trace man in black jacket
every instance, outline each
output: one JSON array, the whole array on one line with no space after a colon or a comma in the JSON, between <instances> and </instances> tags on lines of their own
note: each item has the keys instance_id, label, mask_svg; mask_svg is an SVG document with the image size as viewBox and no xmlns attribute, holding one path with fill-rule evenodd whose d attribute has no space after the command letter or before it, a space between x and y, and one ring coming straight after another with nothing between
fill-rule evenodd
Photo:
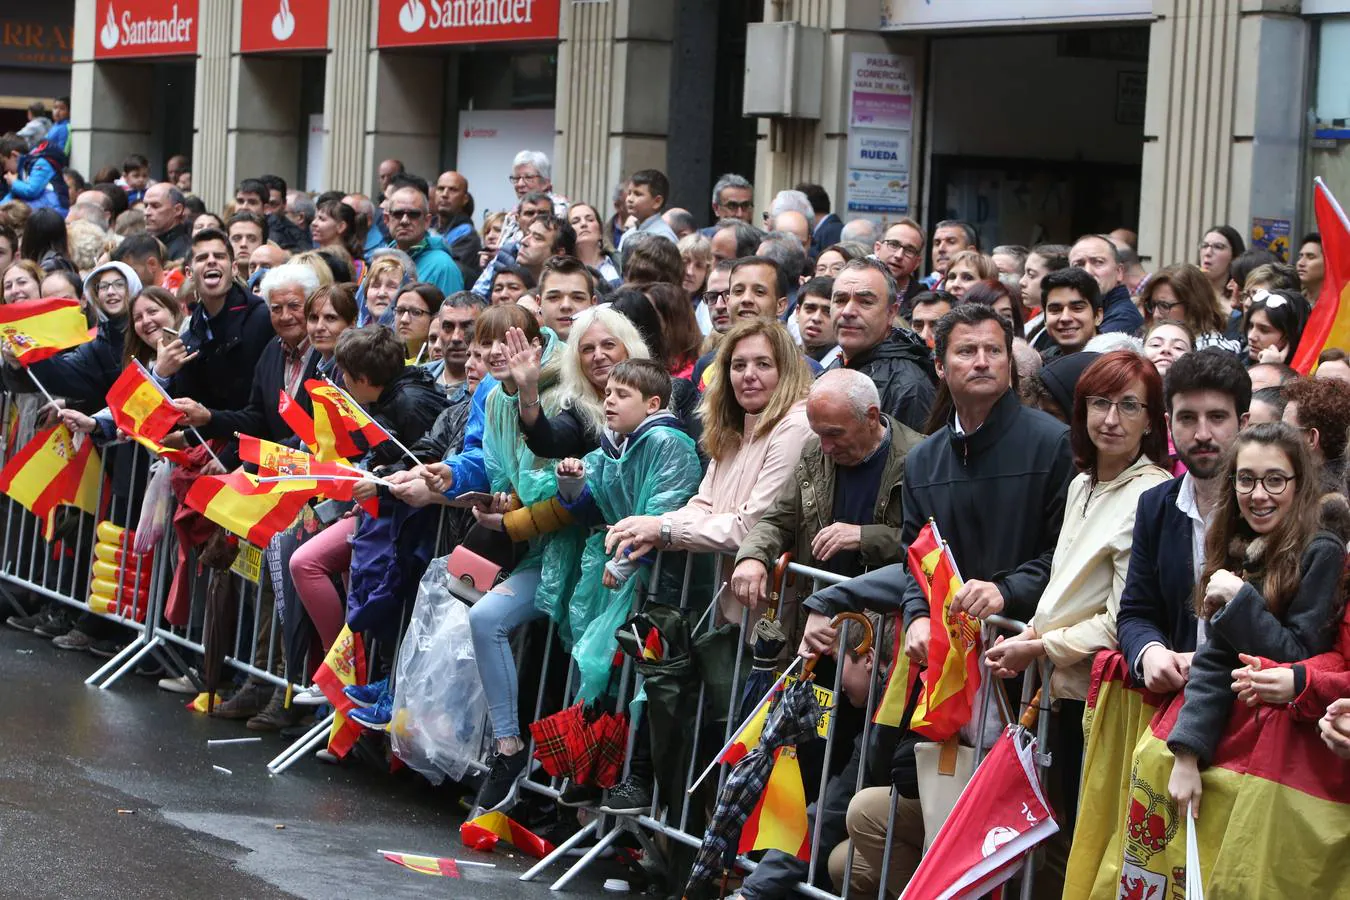
<instances>
[{"instance_id":1,"label":"man in black jacket","mask_svg":"<svg viewBox=\"0 0 1350 900\"><path fill-rule=\"evenodd\" d=\"M225 234L217 229L205 229L192 237L190 272L196 303L182 336L185 347L192 356L169 384L173 396L188 397L211 409L237 410L247 406L252 389L254 372L265 348L274 335L269 313L263 300L232 280L233 262L231 247Z\"/></svg>"},{"instance_id":2,"label":"man in black jacket","mask_svg":"<svg viewBox=\"0 0 1350 900\"><path fill-rule=\"evenodd\" d=\"M191 247L188 223L183 222L186 198L178 189L162 182L149 186L143 199L147 229L150 234L159 240L164 247L166 260L178 260L187 258Z\"/></svg>"},{"instance_id":3,"label":"man in black jacket","mask_svg":"<svg viewBox=\"0 0 1350 900\"><path fill-rule=\"evenodd\" d=\"M928 348L913 332L892 326L899 304L895 280L884 264L872 259L859 259L847 262L835 278L831 300L833 328L843 355L831 368L846 368L862 372L873 380L881 396L881 411L895 420L922 434L935 398L935 373Z\"/></svg>"},{"instance_id":4,"label":"man in black jacket","mask_svg":"<svg viewBox=\"0 0 1350 900\"><path fill-rule=\"evenodd\" d=\"M481 271L478 263L479 253L482 248L481 239L473 223L473 199L469 192L469 183L463 175L454 171L447 171L440 174L433 189L432 205L435 213L435 230L440 236L445 247L460 268L465 286L473 285Z\"/></svg>"},{"instance_id":5,"label":"man in black jacket","mask_svg":"<svg viewBox=\"0 0 1350 900\"><path fill-rule=\"evenodd\" d=\"M1191 658L1200 640L1193 604L1194 588L1203 568L1205 535L1209 520L1225 488L1222 461L1246 422L1251 396L1251 383L1236 355L1214 348L1180 356L1168 372L1165 390L1169 428L1177 452L1189 471L1181 478L1153 487L1140 496L1133 533L1130 563L1117 617L1118 643L1136 681L1155 692L1179 691L1188 681Z\"/></svg>"},{"instance_id":6,"label":"man in black jacket","mask_svg":"<svg viewBox=\"0 0 1350 900\"><path fill-rule=\"evenodd\" d=\"M952 607L980 618L998 614L1029 620L1046 583L1063 517L1066 491L1075 473L1067 428L1046 414L1021 406L1011 385L1013 335L1010 327L989 307L963 303L938 321L935 340L939 374L949 387L955 409L945 425L907 455L903 500L902 547L908 547L931 516L950 548L965 582ZM903 611L907 655L927 662L930 606L902 561L817 592L805 602L810 613L801 647L804 656L828 651L836 637L828 621L839 610L867 607L888 612Z\"/></svg>"}]
</instances>

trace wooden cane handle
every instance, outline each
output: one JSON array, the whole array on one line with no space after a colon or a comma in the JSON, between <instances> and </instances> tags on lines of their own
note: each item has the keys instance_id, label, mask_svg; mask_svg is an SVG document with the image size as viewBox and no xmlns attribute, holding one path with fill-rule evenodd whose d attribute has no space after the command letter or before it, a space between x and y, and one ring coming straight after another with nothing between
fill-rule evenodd
<instances>
[{"instance_id":1,"label":"wooden cane handle","mask_svg":"<svg viewBox=\"0 0 1350 900\"><path fill-rule=\"evenodd\" d=\"M785 552L779 557L774 566L772 580L772 599L776 602L782 595L785 584L790 576L789 565L793 559L791 552Z\"/></svg>"},{"instance_id":2,"label":"wooden cane handle","mask_svg":"<svg viewBox=\"0 0 1350 900\"><path fill-rule=\"evenodd\" d=\"M856 645L852 648L852 652L859 655L865 654L871 650L874 642L874 629L871 621L865 614L850 611L837 614L831 622L831 626L837 629L846 621L856 622L862 629L862 635Z\"/></svg>"}]
</instances>

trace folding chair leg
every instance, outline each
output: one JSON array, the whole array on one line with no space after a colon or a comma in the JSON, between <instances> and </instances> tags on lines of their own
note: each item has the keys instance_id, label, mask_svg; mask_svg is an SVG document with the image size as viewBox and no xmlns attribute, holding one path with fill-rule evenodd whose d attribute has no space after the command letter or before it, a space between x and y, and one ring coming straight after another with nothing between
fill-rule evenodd
<instances>
[{"instance_id":1,"label":"folding chair leg","mask_svg":"<svg viewBox=\"0 0 1350 900\"><path fill-rule=\"evenodd\" d=\"M580 830L570 837L549 854L520 876L518 880L525 882L533 879L596 831L600 819L597 818L588 823Z\"/></svg>"}]
</instances>

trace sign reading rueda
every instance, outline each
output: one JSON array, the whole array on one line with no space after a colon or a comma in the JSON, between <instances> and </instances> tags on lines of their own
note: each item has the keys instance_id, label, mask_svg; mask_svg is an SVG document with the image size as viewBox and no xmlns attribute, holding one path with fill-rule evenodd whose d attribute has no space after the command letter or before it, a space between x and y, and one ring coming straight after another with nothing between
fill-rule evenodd
<instances>
[{"instance_id":1,"label":"sign reading rueda","mask_svg":"<svg viewBox=\"0 0 1350 900\"><path fill-rule=\"evenodd\" d=\"M327 46L328 32L329 0L242 0L240 51L244 53L322 49Z\"/></svg>"},{"instance_id":2,"label":"sign reading rueda","mask_svg":"<svg viewBox=\"0 0 1350 900\"><path fill-rule=\"evenodd\" d=\"M559 30L560 0L379 0L378 46L384 47L557 39Z\"/></svg>"},{"instance_id":3,"label":"sign reading rueda","mask_svg":"<svg viewBox=\"0 0 1350 900\"><path fill-rule=\"evenodd\" d=\"M187 55L197 53L198 0L96 0L96 35L94 46L96 58Z\"/></svg>"}]
</instances>

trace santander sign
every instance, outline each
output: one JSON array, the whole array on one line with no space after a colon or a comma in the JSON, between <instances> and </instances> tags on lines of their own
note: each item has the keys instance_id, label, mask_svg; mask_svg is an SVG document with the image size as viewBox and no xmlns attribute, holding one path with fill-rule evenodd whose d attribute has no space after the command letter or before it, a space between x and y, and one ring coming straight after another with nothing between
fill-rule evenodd
<instances>
[{"instance_id":1,"label":"santander sign","mask_svg":"<svg viewBox=\"0 0 1350 900\"><path fill-rule=\"evenodd\" d=\"M329 0L241 0L240 52L247 53L323 50L328 45Z\"/></svg>"},{"instance_id":2,"label":"santander sign","mask_svg":"<svg viewBox=\"0 0 1350 900\"><path fill-rule=\"evenodd\" d=\"M454 44L511 41L556 40L559 28L560 0L379 0L378 45L384 47Z\"/></svg>"},{"instance_id":3,"label":"santander sign","mask_svg":"<svg viewBox=\"0 0 1350 900\"><path fill-rule=\"evenodd\" d=\"M195 54L197 50L197 28L198 0L98 0L96 7L97 34L95 45L95 58L119 58L145 56L157 57Z\"/></svg>"}]
</instances>

